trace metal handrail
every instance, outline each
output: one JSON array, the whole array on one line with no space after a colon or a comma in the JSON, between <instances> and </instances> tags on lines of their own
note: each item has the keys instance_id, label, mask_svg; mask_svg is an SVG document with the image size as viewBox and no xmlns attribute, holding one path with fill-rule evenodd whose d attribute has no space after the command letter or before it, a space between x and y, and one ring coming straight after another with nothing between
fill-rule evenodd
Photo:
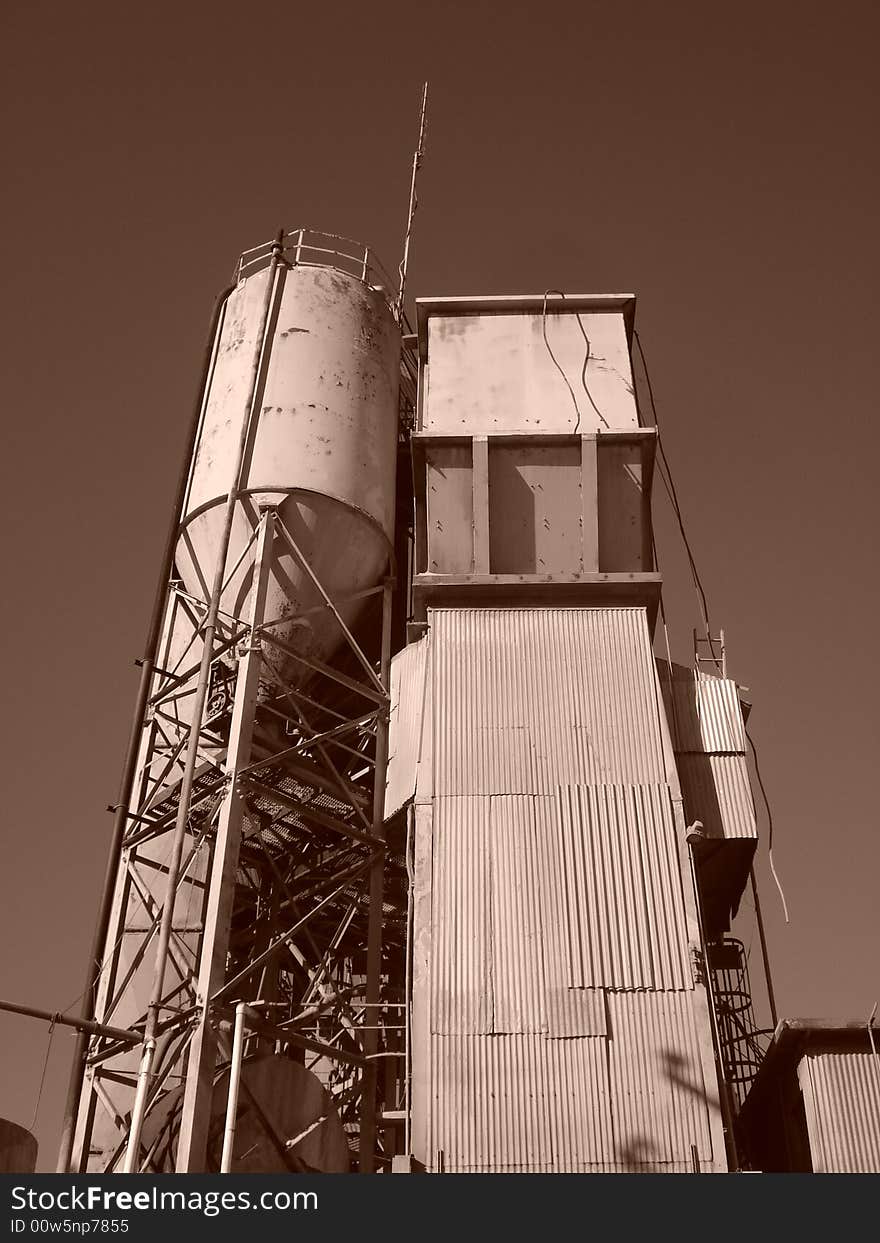
<instances>
[{"instance_id":1,"label":"metal handrail","mask_svg":"<svg viewBox=\"0 0 880 1243\"><path fill-rule=\"evenodd\" d=\"M371 288L381 290L385 301L397 318L397 287L369 246L343 236L303 226L282 232L282 258L291 266L312 266L329 268L357 278ZM238 261L235 275L236 283L267 266L271 258L273 239L243 252Z\"/></svg>"}]
</instances>

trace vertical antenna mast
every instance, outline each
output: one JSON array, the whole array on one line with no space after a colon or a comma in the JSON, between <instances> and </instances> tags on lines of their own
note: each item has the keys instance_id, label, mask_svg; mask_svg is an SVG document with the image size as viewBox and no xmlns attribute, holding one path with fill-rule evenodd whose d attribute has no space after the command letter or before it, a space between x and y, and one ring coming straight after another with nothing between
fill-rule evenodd
<instances>
[{"instance_id":1,"label":"vertical antenna mast","mask_svg":"<svg viewBox=\"0 0 880 1243\"><path fill-rule=\"evenodd\" d=\"M403 312L406 278L414 216L418 204L417 193L417 178L424 150L428 85L427 80L424 85L422 98L418 141L413 158L409 205L402 260L399 266L399 291L397 303L398 321Z\"/></svg>"}]
</instances>

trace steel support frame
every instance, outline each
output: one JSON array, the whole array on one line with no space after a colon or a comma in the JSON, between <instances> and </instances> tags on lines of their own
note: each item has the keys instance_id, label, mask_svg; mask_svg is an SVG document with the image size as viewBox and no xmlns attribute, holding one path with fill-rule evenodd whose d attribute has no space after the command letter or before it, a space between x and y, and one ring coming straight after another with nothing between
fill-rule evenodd
<instances>
[{"instance_id":1,"label":"steel support frame","mask_svg":"<svg viewBox=\"0 0 880 1243\"><path fill-rule=\"evenodd\" d=\"M247 619L218 613L209 666L236 659L235 696L228 731L204 710L196 722L185 715L195 698L208 601L194 599L172 581L167 595L165 630L141 724L142 739L103 954L100 959L93 1016L103 1024L144 1034L140 1050L94 1035L87 1045L85 1079L76 1116L74 1169L194 1171L216 1168L213 1084L227 1035L229 1005L271 1000L275 1022L272 1046L315 1065L340 1110L363 1172L376 1168L379 1106L378 1056L385 1056L382 943L385 860L383 818L389 699L392 579L381 585L382 607L377 663L370 661L321 586L327 625L337 625L358 676L320 665L306 691L278 677L276 654L291 655L275 631L279 619L265 617L265 589L280 551L293 553L319 588L313 571L273 511L265 511L252 541L253 582ZM145 1013L142 999L166 910L168 933L159 991ZM166 849L177 824L185 824L178 869L169 868ZM291 735L267 745L268 714L283 718ZM196 760L188 793L182 759L191 746ZM366 969L355 970L352 959L366 948ZM298 1168L295 1151L287 1168Z\"/></svg>"}]
</instances>

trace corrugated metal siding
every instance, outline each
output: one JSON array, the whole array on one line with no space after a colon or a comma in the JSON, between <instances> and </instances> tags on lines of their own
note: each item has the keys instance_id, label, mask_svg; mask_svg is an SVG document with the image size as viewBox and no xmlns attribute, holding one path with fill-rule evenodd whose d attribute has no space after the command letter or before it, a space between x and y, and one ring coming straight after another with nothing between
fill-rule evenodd
<instances>
[{"instance_id":1,"label":"corrugated metal siding","mask_svg":"<svg viewBox=\"0 0 880 1243\"><path fill-rule=\"evenodd\" d=\"M802 1085L814 1172L880 1173L880 1057L869 1053L824 1054L805 1056L799 1067L799 1077Z\"/></svg>"},{"instance_id":2,"label":"corrugated metal siding","mask_svg":"<svg viewBox=\"0 0 880 1243\"><path fill-rule=\"evenodd\" d=\"M699 1050L695 992L608 993L610 1024L610 1075L615 1158L633 1166L691 1161L691 1145L695 1143L701 1163L713 1159L708 1108L719 1109L714 1088L709 1090L704 1080Z\"/></svg>"},{"instance_id":3,"label":"corrugated metal siding","mask_svg":"<svg viewBox=\"0 0 880 1243\"><path fill-rule=\"evenodd\" d=\"M757 839L757 827L745 756L733 754L712 755L698 754L680 754L677 759L683 799L689 821L700 819L708 836L729 839Z\"/></svg>"},{"instance_id":4,"label":"corrugated metal siding","mask_svg":"<svg viewBox=\"0 0 880 1243\"><path fill-rule=\"evenodd\" d=\"M656 676L643 609L575 610L433 610L430 615L433 786L429 975L430 1011L414 1050L414 1090L419 1091L419 1157L448 1170L690 1170L692 1142L705 1163L712 1154L697 1035L698 1013L689 962L681 868L662 751ZM609 983L634 988L662 988L664 992L608 992Z\"/></svg>"},{"instance_id":5,"label":"corrugated metal siding","mask_svg":"<svg viewBox=\"0 0 880 1243\"><path fill-rule=\"evenodd\" d=\"M532 1035L498 1035L490 1038L445 1036L432 1037L432 1071L433 1095L428 1144L430 1168L438 1168L437 1153L442 1151L446 1171L564 1171L602 1165L608 1159L612 1146L606 1043L602 1038L559 1042Z\"/></svg>"},{"instance_id":6,"label":"corrugated metal siding","mask_svg":"<svg viewBox=\"0 0 880 1243\"><path fill-rule=\"evenodd\" d=\"M569 983L576 987L684 989L694 986L687 957L688 938L685 921L679 850L675 837L668 786L608 786L570 786L558 792L559 822L567 912Z\"/></svg>"},{"instance_id":7,"label":"corrugated metal siding","mask_svg":"<svg viewBox=\"0 0 880 1243\"><path fill-rule=\"evenodd\" d=\"M431 1030L438 1033L459 1035L491 1032L493 1008L491 977L491 918L489 828L489 800L483 797L436 799L434 809L434 844L432 910L432 985Z\"/></svg>"},{"instance_id":8,"label":"corrugated metal siding","mask_svg":"<svg viewBox=\"0 0 880 1243\"><path fill-rule=\"evenodd\" d=\"M672 679L672 695L674 699L674 721L668 678L662 678L662 688L676 751L693 752L746 752L744 727L736 682L701 673L687 676L680 672Z\"/></svg>"},{"instance_id":9,"label":"corrugated metal siding","mask_svg":"<svg viewBox=\"0 0 880 1243\"><path fill-rule=\"evenodd\" d=\"M490 842L491 976L493 1004L492 1032L497 1033L536 1033L546 1030L544 969L543 920L539 900L545 852L538 837L533 801L529 796L493 797L489 800Z\"/></svg>"},{"instance_id":10,"label":"corrugated metal siding","mask_svg":"<svg viewBox=\"0 0 880 1243\"><path fill-rule=\"evenodd\" d=\"M552 794L557 785L599 782L657 782L665 780L653 660L644 608L616 609L442 609L429 611L433 660L434 716L434 787L436 794Z\"/></svg>"},{"instance_id":11,"label":"corrugated metal siding","mask_svg":"<svg viewBox=\"0 0 880 1243\"><path fill-rule=\"evenodd\" d=\"M425 638L406 647L391 659L391 698L389 722L389 753L386 777L385 818L391 816L413 798L422 737L428 640Z\"/></svg>"}]
</instances>

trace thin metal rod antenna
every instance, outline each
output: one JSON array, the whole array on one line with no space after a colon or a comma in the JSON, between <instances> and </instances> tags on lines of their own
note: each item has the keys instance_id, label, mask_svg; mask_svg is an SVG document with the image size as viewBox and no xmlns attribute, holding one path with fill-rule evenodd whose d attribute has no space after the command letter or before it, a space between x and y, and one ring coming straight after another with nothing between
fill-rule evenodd
<instances>
[{"instance_id":1,"label":"thin metal rod antenna","mask_svg":"<svg viewBox=\"0 0 880 1243\"><path fill-rule=\"evenodd\" d=\"M428 85L427 80L424 84L420 115L419 136L413 159L408 213L402 260L399 266L399 290L397 302L397 319L401 319L403 312L407 272L414 217L418 205L417 190L417 178L423 155L426 124Z\"/></svg>"},{"instance_id":2,"label":"thin metal rod antenna","mask_svg":"<svg viewBox=\"0 0 880 1243\"><path fill-rule=\"evenodd\" d=\"M253 417L260 371L264 359L267 329L276 281L276 273L282 256L283 236L282 232L274 243L250 380L248 404L244 413L236 463L227 498L222 532L210 602L204 625L202 657L177 814L168 869L166 894L159 934L154 973L143 1044L144 1052L138 1077L138 1085L131 1121L123 1172L135 1173L139 1166L140 1135L143 1124L163 991L178 879L198 756L198 745L213 656L215 634L234 514L242 484L241 475Z\"/></svg>"}]
</instances>

